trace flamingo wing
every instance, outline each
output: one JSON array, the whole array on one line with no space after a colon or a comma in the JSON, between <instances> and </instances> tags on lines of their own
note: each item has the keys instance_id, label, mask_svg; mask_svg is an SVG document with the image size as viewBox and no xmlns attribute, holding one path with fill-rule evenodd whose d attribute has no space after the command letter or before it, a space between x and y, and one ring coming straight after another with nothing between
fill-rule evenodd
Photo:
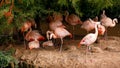
<instances>
[{"instance_id":1,"label":"flamingo wing","mask_svg":"<svg viewBox=\"0 0 120 68\"><path fill-rule=\"evenodd\" d=\"M80 44L85 45L89 45L95 42L96 40L96 38L94 34L90 33L91 34L87 34L81 41Z\"/></svg>"}]
</instances>

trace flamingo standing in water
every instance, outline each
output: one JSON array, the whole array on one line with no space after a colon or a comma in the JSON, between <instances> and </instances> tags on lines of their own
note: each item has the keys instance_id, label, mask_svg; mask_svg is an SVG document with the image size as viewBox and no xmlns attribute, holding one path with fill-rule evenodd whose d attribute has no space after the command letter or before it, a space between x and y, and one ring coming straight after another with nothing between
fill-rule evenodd
<instances>
[{"instance_id":1,"label":"flamingo standing in water","mask_svg":"<svg viewBox=\"0 0 120 68\"><path fill-rule=\"evenodd\" d=\"M66 30L66 29L62 27L59 27L57 28L53 31L46 31L48 32L46 33L51 35L47 35L48 40L49 39L54 38L55 39L60 38L61 39L61 43L60 52L62 51L63 39L64 37L69 36L71 37L69 38L72 38L72 34ZM49 38L49 36L50 36L50 37Z\"/></svg>"},{"instance_id":2,"label":"flamingo standing in water","mask_svg":"<svg viewBox=\"0 0 120 68\"><path fill-rule=\"evenodd\" d=\"M102 25L105 26L106 30L105 35L105 40L107 36L107 28L110 27L115 27L116 23L118 23L118 21L115 17L113 20L105 15L105 10L103 10L103 12L101 16L101 20L100 20Z\"/></svg>"},{"instance_id":3,"label":"flamingo standing in water","mask_svg":"<svg viewBox=\"0 0 120 68\"><path fill-rule=\"evenodd\" d=\"M68 11L66 11L65 14L65 21L71 25L72 25L73 29L72 33L73 31L73 40L74 38L74 26L78 24L82 24L82 22L78 16L74 14L70 14L70 16Z\"/></svg>"}]
</instances>

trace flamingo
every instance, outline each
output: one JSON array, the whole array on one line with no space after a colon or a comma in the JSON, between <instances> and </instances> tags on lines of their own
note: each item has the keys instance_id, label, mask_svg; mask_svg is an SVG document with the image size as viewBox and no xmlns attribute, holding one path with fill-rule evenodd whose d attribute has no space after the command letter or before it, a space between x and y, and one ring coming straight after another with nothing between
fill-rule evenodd
<instances>
[{"instance_id":1,"label":"flamingo","mask_svg":"<svg viewBox=\"0 0 120 68\"><path fill-rule=\"evenodd\" d=\"M66 28L59 27L57 28L53 31L46 31L48 32L46 33L51 35L47 35L48 40L49 39L54 38L55 39L60 38L61 39L61 43L60 52L62 51L63 39L64 37L69 36L71 37L69 38L72 38L72 34L65 29Z\"/></svg>"},{"instance_id":2,"label":"flamingo","mask_svg":"<svg viewBox=\"0 0 120 68\"><path fill-rule=\"evenodd\" d=\"M36 30L32 30L34 31L30 30L25 36L25 40L32 43L32 44L36 42L34 41L41 41L45 39L41 34L38 34L40 33ZM35 42L30 42L33 41ZM36 45L36 44L35 43L35 45Z\"/></svg>"},{"instance_id":3,"label":"flamingo","mask_svg":"<svg viewBox=\"0 0 120 68\"><path fill-rule=\"evenodd\" d=\"M90 33L88 34L83 38L82 39L78 45L79 48L81 45L86 45L87 46L86 53L86 59L87 57L87 53L90 49L90 45L92 44L97 40L98 32L97 25L99 24L95 24L95 33Z\"/></svg>"},{"instance_id":4,"label":"flamingo","mask_svg":"<svg viewBox=\"0 0 120 68\"><path fill-rule=\"evenodd\" d=\"M93 24L97 24L98 26L98 33L99 35L103 35L105 32L106 31L104 26L100 24L102 23L97 21L98 22L96 22L91 19L88 20ZM95 29L95 26L94 27Z\"/></svg>"},{"instance_id":5,"label":"flamingo","mask_svg":"<svg viewBox=\"0 0 120 68\"><path fill-rule=\"evenodd\" d=\"M88 20L84 21L82 25L81 24L81 28L86 30L88 34L91 30L95 29L94 28L94 24L90 22L89 18Z\"/></svg>"},{"instance_id":6,"label":"flamingo","mask_svg":"<svg viewBox=\"0 0 120 68\"><path fill-rule=\"evenodd\" d=\"M105 26L106 30L105 35L105 40L107 36L107 28L110 27L115 27L116 23L118 23L118 22L117 18L114 18L113 20L105 15L105 10L103 10L103 12L101 16L101 20L100 20L102 25Z\"/></svg>"},{"instance_id":7,"label":"flamingo","mask_svg":"<svg viewBox=\"0 0 120 68\"><path fill-rule=\"evenodd\" d=\"M78 16L74 14L70 14L70 16L68 11L66 11L65 14L65 21L71 25L72 25L73 29L73 40L74 38L74 26L78 24L82 24L82 22Z\"/></svg>"},{"instance_id":8,"label":"flamingo","mask_svg":"<svg viewBox=\"0 0 120 68\"><path fill-rule=\"evenodd\" d=\"M87 46L87 50L88 49L90 45L96 41L98 34L98 27L97 29L98 24L95 24L95 33L90 33L85 36L80 42L78 46L79 47L82 45L86 45Z\"/></svg>"},{"instance_id":9,"label":"flamingo","mask_svg":"<svg viewBox=\"0 0 120 68\"><path fill-rule=\"evenodd\" d=\"M28 41L32 41L36 40L40 41L45 39L37 30L33 30L32 32L31 30L26 34L25 39Z\"/></svg>"},{"instance_id":10,"label":"flamingo","mask_svg":"<svg viewBox=\"0 0 120 68\"><path fill-rule=\"evenodd\" d=\"M95 29L95 24L98 24L98 31L99 35L103 35L105 31L105 28L102 24L101 26L101 22L96 21L98 22L91 20L93 19L89 19L85 21L84 21L81 27L81 28L86 30L87 32L88 33L94 29Z\"/></svg>"}]
</instances>

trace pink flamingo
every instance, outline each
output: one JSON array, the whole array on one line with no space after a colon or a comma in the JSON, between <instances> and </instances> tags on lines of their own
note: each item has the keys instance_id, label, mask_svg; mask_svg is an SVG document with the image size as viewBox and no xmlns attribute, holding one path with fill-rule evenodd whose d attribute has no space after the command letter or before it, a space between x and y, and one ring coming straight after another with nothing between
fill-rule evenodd
<instances>
[{"instance_id":1,"label":"pink flamingo","mask_svg":"<svg viewBox=\"0 0 120 68\"><path fill-rule=\"evenodd\" d=\"M36 30L31 31L33 30L31 30L26 34L25 39L27 41L31 42L33 44L36 40L37 41L41 41L45 39L41 34L38 34L40 33ZM32 42L30 41L34 41L34 42Z\"/></svg>"},{"instance_id":2,"label":"pink flamingo","mask_svg":"<svg viewBox=\"0 0 120 68\"><path fill-rule=\"evenodd\" d=\"M94 24L90 22L89 18L88 20L84 21L82 25L81 24L81 28L86 30L88 34L91 30L95 29L94 28Z\"/></svg>"},{"instance_id":3,"label":"pink flamingo","mask_svg":"<svg viewBox=\"0 0 120 68\"><path fill-rule=\"evenodd\" d=\"M87 51L89 48L90 44L94 43L96 40L98 35L98 31L97 24L95 24L95 33L90 33L85 36L80 42L78 46L79 47L82 45L86 45L87 47Z\"/></svg>"},{"instance_id":4,"label":"pink flamingo","mask_svg":"<svg viewBox=\"0 0 120 68\"><path fill-rule=\"evenodd\" d=\"M74 38L74 26L78 24L82 24L82 22L78 16L74 14L70 14L70 16L68 11L66 11L65 14L65 21L71 25L73 26L73 40Z\"/></svg>"},{"instance_id":5,"label":"pink flamingo","mask_svg":"<svg viewBox=\"0 0 120 68\"><path fill-rule=\"evenodd\" d=\"M92 24L97 24L98 26L98 33L99 35L103 35L105 32L106 31L104 26L100 24L102 23L97 21L98 22L96 22L91 19L89 19ZM93 26L94 28L95 30L95 26Z\"/></svg>"},{"instance_id":6,"label":"pink flamingo","mask_svg":"<svg viewBox=\"0 0 120 68\"><path fill-rule=\"evenodd\" d=\"M61 39L61 43L60 52L62 51L63 39L64 37L69 36L71 37L69 38L72 38L72 34L65 29L61 27L56 28L54 31L47 31L47 34L51 34L46 37L49 39L54 38L54 39L59 38ZM50 37L51 38L49 38L49 37Z\"/></svg>"},{"instance_id":7,"label":"pink flamingo","mask_svg":"<svg viewBox=\"0 0 120 68\"><path fill-rule=\"evenodd\" d=\"M35 26L36 29L37 26L34 20L32 19L29 20L25 21L21 27L21 29L20 29L23 34L23 36L25 36L24 33L25 32L29 30L32 30L32 28L30 27ZM25 37L24 39L24 46L25 44Z\"/></svg>"},{"instance_id":8,"label":"pink flamingo","mask_svg":"<svg viewBox=\"0 0 120 68\"><path fill-rule=\"evenodd\" d=\"M106 30L105 35L105 39L107 36L107 28L110 27L115 27L116 23L118 23L118 21L115 17L113 20L105 15L105 10L103 10L103 12L101 16L101 20L100 20L102 25L105 26Z\"/></svg>"},{"instance_id":9,"label":"pink flamingo","mask_svg":"<svg viewBox=\"0 0 120 68\"><path fill-rule=\"evenodd\" d=\"M92 44L97 40L98 32L97 25L99 24L95 24L95 33L90 33L88 34L83 38L82 39L78 45L79 48L81 45L86 45L87 47L86 52L86 56L87 58L87 53L90 49L90 45Z\"/></svg>"}]
</instances>

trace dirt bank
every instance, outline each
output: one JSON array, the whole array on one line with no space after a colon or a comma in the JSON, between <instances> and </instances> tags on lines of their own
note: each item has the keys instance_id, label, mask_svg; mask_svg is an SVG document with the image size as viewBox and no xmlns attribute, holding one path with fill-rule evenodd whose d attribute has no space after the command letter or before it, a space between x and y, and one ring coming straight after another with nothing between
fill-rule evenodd
<instances>
[{"instance_id":1,"label":"dirt bank","mask_svg":"<svg viewBox=\"0 0 120 68\"><path fill-rule=\"evenodd\" d=\"M59 52L59 50L54 48L55 47L47 47L44 49L42 48L30 50L26 50L23 45L15 45L10 48L14 48L16 49L15 56L17 58L21 61L24 61L28 63L28 64L32 64L38 66L38 67L47 68L119 68L120 66L120 37L115 37L111 36L107 38L109 39L105 41L106 40L100 40L99 43L95 43L92 45L90 46L92 47L91 52L88 52L86 56L86 46L82 46L79 48L77 48L77 46L80 40L78 39L74 41L70 40L66 40L65 38L64 43L64 44L62 52Z\"/></svg>"}]
</instances>

